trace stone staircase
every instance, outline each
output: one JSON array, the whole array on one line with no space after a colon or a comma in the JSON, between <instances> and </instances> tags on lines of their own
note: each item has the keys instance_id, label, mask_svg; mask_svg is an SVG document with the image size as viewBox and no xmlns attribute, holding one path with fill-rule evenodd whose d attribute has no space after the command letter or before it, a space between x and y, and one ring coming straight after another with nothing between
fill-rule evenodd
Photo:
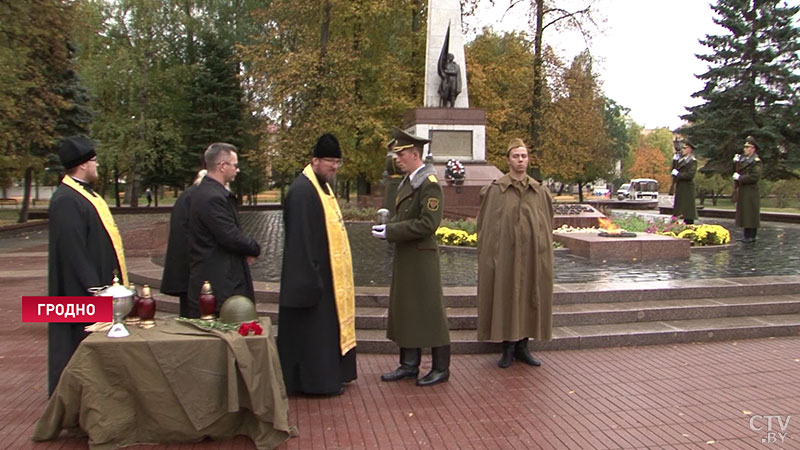
<instances>
[{"instance_id":1,"label":"stone staircase","mask_svg":"<svg viewBox=\"0 0 800 450\"><path fill-rule=\"evenodd\" d=\"M564 284L556 285L554 296L553 339L547 342L530 341L532 351L683 343L798 335L800 331L800 276L782 276L652 282ZM385 337L388 308L388 289L384 287L356 287L356 324L359 353L396 353L397 346ZM476 341L477 313L475 287L444 288L444 299L448 314L453 353L493 353L499 351L499 344ZM260 314L269 316L275 326L278 322L277 284L256 282L257 308ZM155 288L161 281L154 275L160 276L160 266L147 270L132 270L132 280L139 284L147 283ZM159 312L177 313L177 298L157 294Z\"/></svg>"}]
</instances>

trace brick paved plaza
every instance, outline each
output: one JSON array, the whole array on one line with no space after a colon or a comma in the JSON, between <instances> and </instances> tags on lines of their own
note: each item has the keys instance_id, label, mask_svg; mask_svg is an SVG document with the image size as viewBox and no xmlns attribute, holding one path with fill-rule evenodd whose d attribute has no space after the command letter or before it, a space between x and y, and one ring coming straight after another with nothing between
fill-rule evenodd
<instances>
[{"instance_id":1,"label":"brick paved plaza","mask_svg":"<svg viewBox=\"0 0 800 450\"><path fill-rule=\"evenodd\" d=\"M378 375L395 367L396 355L359 354L359 378L338 398L291 397L290 403L291 422L299 428L299 436L282 445L280 449L642 449L741 449L800 448L800 336L694 344L538 352L544 366L535 369L517 363L504 371L495 365L498 354L453 355L451 382L428 388L417 388L412 381L382 383ZM46 404L46 330L43 324L21 324L21 295L46 295L46 231L21 238L0 238L0 312L0 447L14 449L88 449L87 439L63 437L53 442L33 443L30 439L35 423ZM230 441L129 447L135 449L254 449L250 440L242 437ZM431 361L423 357L423 374Z\"/></svg>"}]
</instances>

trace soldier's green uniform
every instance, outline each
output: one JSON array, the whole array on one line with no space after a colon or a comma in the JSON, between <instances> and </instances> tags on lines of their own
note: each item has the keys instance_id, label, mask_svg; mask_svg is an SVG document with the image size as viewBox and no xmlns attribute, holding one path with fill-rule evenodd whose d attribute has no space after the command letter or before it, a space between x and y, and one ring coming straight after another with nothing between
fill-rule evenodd
<instances>
[{"instance_id":1,"label":"soldier's green uniform","mask_svg":"<svg viewBox=\"0 0 800 450\"><path fill-rule=\"evenodd\" d=\"M735 171L739 176L735 183L735 195L736 203L735 226L744 228L744 242L755 242L757 231L760 225L760 196L758 184L762 171L762 163L757 154L741 157L734 163ZM746 142L757 149L757 145L752 137L747 137Z\"/></svg>"},{"instance_id":2,"label":"soldier's green uniform","mask_svg":"<svg viewBox=\"0 0 800 450\"><path fill-rule=\"evenodd\" d=\"M695 200L695 187L694 180L697 170L697 161L691 154L687 157L682 157L676 161L674 170L678 170L678 175L674 176L675 182L675 193L673 209L673 216L678 217L682 217L686 223L692 223L697 218L697 214Z\"/></svg>"},{"instance_id":3,"label":"soldier's green uniform","mask_svg":"<svg viewBox=\"0 0 800 450\"><path fill-rule=\"evenodd\" d=\"M395 246L394 253L387 332L387 337L400 346L400 368L382 375L382 381L394 381L418 376L422 347L430 347L432 356L431 372L416 381L418 386L429 386L449 380L450 344L446 313L443 305L438 247L435 233L442 219L443 209L443 193L432 165L423 165L421 159L424 146L429 140L408 134L396 128L393 133L395 144L392 148L398 155L398 161L403 160L403 170L408 172L399 185L391 217L382 236L375 228L382 229L382 224L373 228L373 236L384 238Z\"/></svg>"},{"instance_id":4,"label":"soldier's green uniform","mask_svg":"<svg viewBox=\"0 0 800 450\"><path fill-rule=\"evenodd\" d=\"M410 181L406 177L398 190L394 215L388 224L386 230L387 241L395 243L387 333L387 337L403 348L435 347L449 344L449 334L443 305L438 248L435 233L442 219L443 199L442 189L435 176L435 170L430 166L424 166Z\"/></svg>"}]
</instances>

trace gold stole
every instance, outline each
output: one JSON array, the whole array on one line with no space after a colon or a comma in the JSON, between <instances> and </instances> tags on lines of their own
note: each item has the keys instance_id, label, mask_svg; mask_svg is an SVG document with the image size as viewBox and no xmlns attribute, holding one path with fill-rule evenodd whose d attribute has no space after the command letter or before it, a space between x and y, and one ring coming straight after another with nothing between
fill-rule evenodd
<instances>
[{"instance_id":1,"label":"gold stole","mask_svg":"<svg viewBox=\"0 0 800 450\"><path fill-rule=\"evenodd\" d=\"M119 266L120 266L122 283L126 286L128 285L128 277L121 236L108 206L106 202L98 195L92 195L82 186L70 177L65 175L61 182L76 191L88 200L95 208L108 235L112 242ZM111 280L103 280L103 282L111 283Z\"/></svg>"},{"instance_id":2,"label":"gold stole","mask_svg":"<svg viewBox=\"0 0 800 450\"><path fill-rule=\"evenodd\" d=\"M306 165L302 173L314 186L321 200L323 207L329 247L330 261L340 333L340 348L342 356L356 346L355 327L355 301L351 253L346 230L339 206L333 190L329 185L325 184L331 194L326 193L320 185L310 165Z\"/></svg>"}]
</instances>

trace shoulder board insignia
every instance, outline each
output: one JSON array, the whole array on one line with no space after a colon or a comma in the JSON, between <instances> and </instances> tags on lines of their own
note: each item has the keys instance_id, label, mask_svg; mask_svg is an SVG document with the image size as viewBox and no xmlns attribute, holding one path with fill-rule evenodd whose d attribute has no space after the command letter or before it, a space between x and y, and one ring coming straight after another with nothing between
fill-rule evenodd
<instances>
[{"instance_id":1,"label":"shoulder board insignia","mask_svg":"<svg viewBox=\"0 0 800 450\"><path fill-rule=\"evenodd\" d=\"M434 183L438 183L438 181L435 175L432 174L427 177L430 182Z\"/></svg>"}]
</instances>

